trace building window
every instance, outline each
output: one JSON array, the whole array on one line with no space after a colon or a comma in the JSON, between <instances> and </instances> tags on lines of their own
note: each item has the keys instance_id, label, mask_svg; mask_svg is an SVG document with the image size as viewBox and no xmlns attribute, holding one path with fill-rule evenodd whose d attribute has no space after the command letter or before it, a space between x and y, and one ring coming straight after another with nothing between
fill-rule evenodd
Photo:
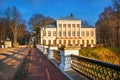
<instances>
[{"instance_id":1,"label":"building window","mask_svg":"<svg viewBox=\"0 0 120 80\"><path fill-rule=\"evenodd\" d=\"M68 24L68 27L71 27L71 24Z\"/></svg>"},{"instance_id":2,"label":"building window","mask_svg":"<svg viewBox=\"0 0 120 80\"><path fill-rule=\"evenodd\" d=\"M63 28L64 32L66 29L66 27L64 25Z\"/></svg>"},{"instance_id":3,"label":"building window","mask_svg":"<svg viewBox=\"0 0 120 80\"><path fill-rule=\"evenodd\" d=\"M94 36L94 31L91 31L91 36Z\"/></svg>"},{"instance_id":4,"label":"building window","mask_svg":"<svg viewBox=\"0 0 120 80\"><path fill-rule=\"evenodd\" d=\"M61 40L59 40L59 44L61 44Z\"/></svg>"},{"instance_id":5,"label":"building window","mask_svg":"<svg viewBox=\"0 0 120 80\"><path fill-rule=\"evenodd\" d=\"M53 36L56 36L56 31L53 31Z\"/></svg>"},{"instance_id":6,"label":"building window","mask_svg":"<svg viewBox=\"0 0 120 80\"><path fill-rule=\"evenodd\" d=\"M51 36L51 31L48 31L48 36Z\"/></svg>"},{"instance_id":7,"label":"building window","mask_svg":"<svg viewBox=\"0 0 120 80\"><path fill-rule=\"evenodd\" d=\"M51 40L49 40L49 45L51 45Z\"/></svg>"},{"instance_id":8,"label":"building window","mask_svg":"<svg viewBox=\"0 0 120 80\"><path fill-rule=\"evenodd\" d=\"M62 32L60 30L59 32L59 36L62 36Z\"/></svg>"},{"instance_id":9,"label":"building window","mask_svg":"<svg viewBox=\"0 0 120 80\"><path fill-rule=\"evenodd\" d=\"M55 39L53 43L56 44L56 40Z\"/></svg>"},{"instance_id":10,"label":"building window","mask_svg":"<svg viewBox=\"0 0 120 80\"><path fill-rule=\"evenodd\" d=\"M70 25L68 28L68 31L72 30L71 29Z\"/></svg>"},{"instance_id":11,"label":"building window","mask_svg":"<svg viewBox=\"0 0 120 80\"><path fill-rule=\"evenodd\" d=\"M75 36L75 31L73 31L72 34L72 36Z\"/></svg>"},{"instance_id":12,"label":"building window","mask_svg":"<svg viewBox=\"0 0 120 80\"><path fill-rule=\"evenodd\" d=\"M80 24L77 24L78 29L80 26Z\"/></svg>"},{"instance_id":13,"label":"building window","mask_svg":"<svg viewBox=\"0 0 120 80\"><path fill-rule=\"evenodd\" d=\"M71 44L71 42L72 41L68 40L68 44Z\"/></svg>"},{"instance_id":14,"label":"building window","mask_svg":"<svg viewBox=\"0 0 120 80\"><path fill-rule=\"evenodd\" d=\"M64 44L66 44L66 40L64 40Z\"/></svg>"},{"instance_id":15,"label":"building window","mask_svg":"<svg viewBox=\"0 0 120 80\"><path fill-rule=\"evenodd\" d=\"M63 27L66 27L66 24L63 24Z\"/></svg>"},{"instance_id":16,"label":"building window","mask_svg":"<svg viewBox=\"0 0 120 80\"><path fill-rule=\"evenodd\" d=\"M77 42L78 45L80 43L78 39Z\"/></svg>"},{"instance_id":17,"label":"building window","mask_svg":"<svg viewBox=\"0 0 120 80\"><path fill-rule=\"evenodd\" d=\"M80 32L78 30L77 32L77 36L80 36Z\"/></svg>"},{"instance_id":18,"label":"building window","mask_svg":"<svg viewBox=\"0 0 120 80\"><path fill-rule=\"evenodd\" d=\"M59 24L59 28L63 27L62 26L62 24Z\"/></svg>"},{"instance_id":19,"label":"building window","mask_svg":"<svg viewBox=\"0 0 120 80\"><path fill-rule=\"evenodd\" d=\"M71 32L69 30L68 32L68 36L71 36Z\"/></svg>"},{"instance_id":20,"label":"building window","mask_svg":"<svg viewBox=\"0 0 120 80\"><path fill-rule=\"evenodd\" d=\"M72 27L75 27L75 24L72 24Z\"/></svg>"},{"instance_id":21,"label":"building window","mask_svg":"<svg viewBox=\"0 0 120 80\"><path fill-rule=\"evenodd\" d=\"M75 40L73 40L73 44L75 44Z\"/></svg>"},{"instance_id":22,"label":"building window","mask_svg":"<svg viewBox=\"0 0 120 80\"><path fill-rule=\"evenodd\" d=\"M89 40L87 40L87 45L89 45Z\"/></svg>"},{"instance_id":23,"label":"building window","mask_svg":"<svg viewBox=\"0 0 120 80\"><path fill-rule=\"evenodd\" d=\"M47 44L46 43L46 40L43 40L43 45Z\"/></svg>"},{"instance_id":24,"label":"building window","mask_svg":"<svg viewBox=\"0 0 120 80\"><path fill-rule=\"evenodd\" d=\"M82 44L84 45L84 40L82 40Z\"/></svg>"},{"instance_id":25,"label":"building window","mask_svg":"<svg viewBox=\"0 0 120 80\"><path fill-rule=\"evenodd\" d=\"M87 31L86 34L86 36L89 36L89 31Z\"/></svg>"},{"instance_id":26,"label":"building window","mask_svg":"<svg viewBox=\"0 0 120 80\"><path fill-rule=\"evenodd\" d=\"M63 35L64 36L66 36L66 32L64 30Z\"/></svg>"},{"instance_id":27,"label":"building window","mask_svg":"<svg viewBox=\"0 0 120 80\"><path fill-rule=\"evenodd\" d=\"M94 44L93 40L91 40L91 44Z\"/></svg>"},{"instance_id":28,"label":"building window","mask_svg":"<svg viewBox=\"0 0 120 80\"><path fill-rule=\"evenodd\" d=\"M78 40L77 43L80 44L80 40Z\"/></svg>"},{"instance_id":29,"label":"building window","mask_svg":"<svg viewBox=\"0 0 120 80\"><path fill-rule=\"evenodd\" d=\"M43 31L43 36L46 36L46 31Z\"/></svg>"},{"instance_id":30,"label":"building window","mask_svg":"<svg viewBox=\"0 0 120 80\"><path fill-rule=\"evenodd\" d=\"M84 31L80 32L82 33L82 36L86 36L85 35Z\"/></svg>"}]
</instances>

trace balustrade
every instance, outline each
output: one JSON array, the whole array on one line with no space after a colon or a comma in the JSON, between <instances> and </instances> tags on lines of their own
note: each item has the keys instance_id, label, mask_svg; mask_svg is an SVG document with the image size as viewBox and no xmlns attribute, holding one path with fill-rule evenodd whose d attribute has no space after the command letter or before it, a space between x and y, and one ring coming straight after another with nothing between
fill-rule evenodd
<instances>
[{"instance_id":1,"label":"balustrade","mask_svg":"<svg viewBox=\"0 0 120 80\"><path fill-rule=\"evenodd\" d=\"M60 60L60 68L62 71L66 71L71 70L71 68L75 70L89 78L93 80L93 79L96 80L120 80L120 66L118 65L116 65L108 63L101 61L88 58L79 56L78 57L79 53L79 49L75 48L74 50L72 47L73 50L70 49L72 48L61 50L60 51L56 48L58 47L50 47L46 49L46 53L48 53L48 57L49 59L56 58L59 62Z\"/></svg>"},{"instance_id":2,"label":"balustrade","mask_svg":"<svg viewBox=\"0 0 120 80\"><path fill-rule=\"evenodd\" d=\"M91 79L100 80L120 80L120 66L111 64L109 63L104 62L100 61L87 58L74 55L71 55L72 61L72 67L71 65L72 69L73 69L83 74Z\"/></svg>"},{"instance_id":3,"label":"balustrade","mask_svg":"<svg viewBox=\"0 0 120 80\"><path fill-rule=\"evenodd\" d=\"M54 56L53 54L54 58L61 62L61 58L60 51L58 50L53 50L54 54Z\"/></svg>"}]
</instances>

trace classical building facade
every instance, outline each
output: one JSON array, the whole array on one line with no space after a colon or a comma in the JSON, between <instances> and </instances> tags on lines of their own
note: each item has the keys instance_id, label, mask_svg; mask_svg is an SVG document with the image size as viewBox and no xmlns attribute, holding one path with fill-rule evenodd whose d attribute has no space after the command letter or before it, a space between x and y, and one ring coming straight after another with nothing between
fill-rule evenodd
<instances>
[{"instance_id":1,"label":"classical building facade","mask_svg":"<svg viewBox=\"0 0 120 80\"><path fill-rule=\"evenodd\" d=\"M82 27L81 22L82 21L71 16L67 16L69 17L66 17L56 20L56 25L51 25L43 26L41 29L41 44L47 45L51 45L66 46L78 46L87 47L88 45L92 47L94 46L95 43L96 45L96 28L92 28L88 27L89 28Z\"/></svg>"}]
</instances>

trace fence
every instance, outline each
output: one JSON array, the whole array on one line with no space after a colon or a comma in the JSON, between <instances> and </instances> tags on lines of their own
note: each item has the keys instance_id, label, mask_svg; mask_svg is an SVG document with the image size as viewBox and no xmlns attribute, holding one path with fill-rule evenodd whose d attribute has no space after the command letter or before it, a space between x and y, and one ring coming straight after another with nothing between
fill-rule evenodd
<instances>
[{"instance_id":1,"label":"fence","mask_svg":"<svg viewBox=\"0 0 120 80\"><path fill-rule=\"evenodd\" d=\"M71 55L72 63L72 67L71 65L72 69L73 69L83 74L91 79L100 80L120 80L120 66L107 63L100 61L95 60L87 58L74 55Z\"/></svg>"},{"instance_id":2,"label":"fence","mask_svg":"<svg viewBox=\"0 0 120 80\"><path fill-rule=\"evenodd\" d=\"M61 58L60 51L58 50L53 50L54 54L54 56L53 54L54 58L61 62Z\"/></svg>"}]
</instances>

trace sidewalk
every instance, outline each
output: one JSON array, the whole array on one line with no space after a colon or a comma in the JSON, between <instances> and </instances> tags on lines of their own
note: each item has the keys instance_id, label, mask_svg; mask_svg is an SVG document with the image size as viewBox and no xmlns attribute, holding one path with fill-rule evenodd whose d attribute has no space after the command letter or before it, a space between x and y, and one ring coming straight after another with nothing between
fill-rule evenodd
<instances>
[{"instance_id":1,"label":"sidewalk","mask_svg":"<svg viewBox=\"0 0 120 80\"><path fill-rule=\"evenodd\" d=\"M42 52L41 52L37 49L33 48L32 50L31 48L30 60L28 72L28 76L27 76L26 80L70 80L56 67L44 56Z\"/></svg>"},{"instance_id":2,"label":"sidewalk","mask_svg":"<svg viewBox=\"0 0 120 80\"><path fill-rule=\"evenodd\" d=\"M16 70L17 72L19 68L23 61L23 60L28 53L29 48L23 48L25 47L21 48L0 48L0 80L13 80L14 76L16 72Z\"/></svg>"}]
</instances>

